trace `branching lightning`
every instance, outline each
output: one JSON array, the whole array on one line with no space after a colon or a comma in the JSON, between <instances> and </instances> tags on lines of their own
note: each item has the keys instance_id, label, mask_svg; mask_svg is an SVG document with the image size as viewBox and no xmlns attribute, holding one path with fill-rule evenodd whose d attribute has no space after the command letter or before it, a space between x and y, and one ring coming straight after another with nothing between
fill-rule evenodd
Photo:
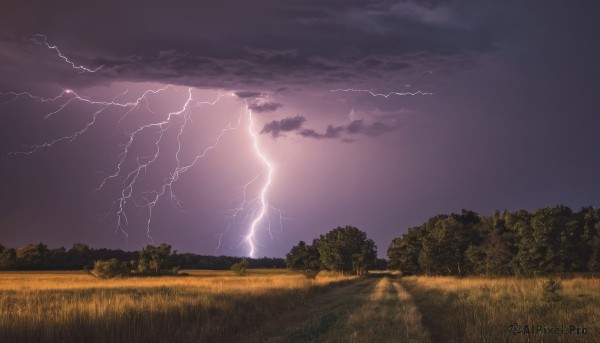
<instances>
[{"instance_id":1,"label":"branching lightning","mask_svg":"<svg viewBox=\"0 0 600 343\"><path fill-rule=\"evenodd\" d=\"M41 34L35 34L31 40L35 43L40 45L44 45L48 49L56 51L59 57L67 63L72 66L72 68L77 70L81 72L94 73L101 69L103 67L102 65L96 68L89 68L82 65L77 65L64 55L59 49L56 45L51 45L48 41L46 36Z\"/></svg>"},{"instance_id":2,"label":"branching lightning","mask_svg":"<svg viewBox=\"0 0 600 343\"><path fill-rule=\"evenodd\" d=\"M199 101L194 98L194 88L188 88L186 97L176 110L164 114L160 120L150 121L146 119L125 134L126 141L121 144L115 163L114 169L110 172L97 172L103 175L95 191L103 191L108 183L122 182L118 189L118 195L102 219L114 215L115 225L115 232L120 232L126 240L129 236L127 228L130 224L128 215L131 205L144 211L146 237L152 241L151 228L154 209L162 198L168 197L176 208L181 209L183 202L175 195L174 186L181 177L218 146L220 142L229 132L239 130L243 117L242 113L235 121L230 122L218 132L210 143L185 163L182 158L183 144L182 139L196 109L203 106L214 106L225 96L222 92L212 101ZM121 112L120 119L116 122L117 128L132 112L145 111L156 117L156 113L150 108L149 99L168 90L178 91L176 86L167 85L156 89L148 89L132 101L120 101L129 91L122 92L109 100L97 100L91 97L81 95L73 89L64 88L54 97L41 97L28 91L0 93L0 105L6 105L22 99L44 104L49 109L47 113L43 113L43 120L50 120L71 108L74 103L90 107L89 118L78 128L69 133L10 152L9 156L31 155L57 146L63 143L71 144L91 130L97 123L99 118L110 109L112 114ZM246 99L247 127L246 132L252 143L252 150L264 170L244 185L241 203L235 208L228 227L219 237L218 250L222 238L245 212L245 217L242 222L243 239L237 246L247 246L249 256L254 257L258 251L259 241L258 235L260 228L264 227L272 237L270 212L278 214L280 228L283 228L283 221L287 219L281 210L270 206L268 198L274 175L274 166L259 144L259 131L255 126L255 119ZM172 154L176 164L158 186L151 190L142 190L141 177L166 153ZM34 43L56 52L61 60L75 71L82 73L94 73L100 70L103 66L93 68L77 64L63 53L58 46L50 44L46 36L41 34L36 34L31 39ZM133 145L149 134L154 137L151 143L152 153L148 156L135 155ZM176 136L176 145L174 149L167 149L165 135L170 129ZM257 197L248 200L249 188L263 178Z\"/></svg>"},{"instance_id":3,"label":"branching lightning","mask_svg":"<svg viewBox=\"0 0 600 343\"><path fill-rule=\"evenodd\" d=\"M332 92L362 92L367 93L375 97L382 97L387 98L393 95L400 96L406 96L427 95L433 95L433 93L420 91L410 92L397 92L393 91L386 94L387 93L374 93L374 92L370 90L358 89L337 89L333 90L329 90Z\"/></svg>"},{"instance_id":4,"label":"branching lightning","mask_svg":"<svg viewBox=\"0 0 600 343\"><path fill-rule=\"evenodd\" d=\"M188 88L186 97L177 110L167 113L162 120L138 125L131 131L125 133L126 141L121 145L113 171L104 174L95 191L102 191L107 184L118 179L122 181L118 197L114 200L110 210L102 218L115 215L115 232L120 232L126 239L129 235L126 228L129 224L128 209L130 204L145 211L145 232L148 239L152 240L151 227L154 209L163 197L168 197L177 209L182 209L182 202L174 193L174 186L181 176L217 147L222 139L228 132L237 130L242 122L242 114L233 122L228 123L203 150L199 151L188 163L184 163L181 158L183 146L182 138L188 124L192 122L192 112L202 106L213 106L225 95L221 92L214 101L197 101L193 95L194 88ZM156 89L147 89L138 97L132 101L118 101L129 92L125 91L108 101L100 101L81 95L73 89L62 89L58 95L51 97L43 97L35 95L28 91L0 93L0 97L5 99L0 105L5 105L23 98L39 103L44 103L53 108L43 115L43 120L48 120L65 111L75 103L84 104L92 108L89 119L79 128L68 134L54 138L44 142L27 146L19 150L10 152L8 156L30 155L55 146L61 143L72 143L85 134L96 124L99 117L111 107L124 110L117 123L117 127L133 112L143 110L155 114L149 105L149 98L171 89L177 90L175 86L167 85ZM260 148L258 134L255 129L252 113L246 102L247 118L247 133L252 141L253 151L265 170L244 185L242 201L235 209L227 230L219 238L218 249L221 243L221 238L235 223L239 214L245 211L249 213L246 218L247 226L243 240L240 244L248 247L250 256L254 256L257 251L257 231L263 223L272 237L269 212L272 208L278 212L280 226L285 219L280 210L269 207L268 194L274 170L273 165ZM176 130L176 147L174 153L175 165L158 188L148 191L141 191L140 178L160 157L165 149L163 138L168 130ZM78 72L94 73L103 67L92 68L76 64L64 55L57 46L49 44L46 36L37 34L32 40L36 43L55 51L61 59ZM155 134L155 138L152 142L153 152L150 156L131 156L134 143L138 141L140 136L147 133ZM258 197L252 200L247 199L248 188L266 174L266 179L260 189ZM126 167L127 161L135 161L134 167ZM141 201L139 196L134 199L134 194L142 194Z\"/></svg>"},{"instance_id":5,"label":"branching lightning","mask_svg":"<svg viewBox=\"0 0 600 343\"><path fill-rule=\"evenodd\" d=\"M64 110L74 101L78 101L93 105L99 105L100 109L93 112L91 120L86 123L82 129L73 133L73 134L57 138L51 141L25 147L25 150L9 152L9 155L25 155L32 154L43 148L49 148L57 143L65 141L72 142L87 131L90 127L94 125L99 115L109 107L113 107L128 108L124 116L140 107L141 102L145 100L149 94L157 94L167 89L172 86L168 85L164 87L156 90L147 90L133 102L125 102L121 103L116 101L119 97L123 96L126 92L120 94L111 101L94 101L79 95L74 91L70 89L63 89L61 93L57 96L52 98L44 98L32 95L28 92L14 93L16 92L2 93L13 96L10 100L3 103L4 104L17 100L19 97L26 96L39 102L48 102L53 103L67 97L67 100L59 105L57 109L48 113L44 114L43 118L48 119ZM132 143L133 136L131 134L129 145Z\"/></svg>"},{"instance_id":6,"label":"branching lightning","mask_svg":"<svg viewBox=\"0 0 600 343\"><path fill-rule=\"evenodd\" d=\"M141 133L153 129L157 130L158 137L154 140L155 152L150 158L136 157L137 167L127 173L124 177L124 184L119 197L114 202L116 209L116 227L124 236L129 237L125 227L128 223L126 205L132 198L136 184L141 173L146 171L161 155L161 144L164 134L174 122L176 118L184 117L178 127L177 136L177 149L175 153L176 166L157 191L147 192L146 202L141 207L147 208L146 234L151 240L150 231L153 209L163 195L168 194L176 206L180 204L173 192L173 185L179 178L212 150L216 148L222 137L229 131L236 130L241 121L241 115L235 124L229 123L217 136L210 145L202 151L188 164L183 164L180 159L180 155L182 147L181 138L187 125L191 120L192 110L203 105L215 105L224 94L220 94L215 101L197 101L193 99L193 88L189 88L187 97L179 110L168 113L164 120L138 126L135 130L126 134L128 139L119 153L115 171L102 179L96 190L100 190L110 181L121 176L132 145ZM76 92L70 89L64 89L58 96L51 98L44 98L32 95L28 92L14 93L16 92L2 93L11 97L10 102L15 101L18 97L26 96L36 101L53 103L62 100L66 100L58 104L59 108L43 116L45 120L65 110L71 102L78 101L101 107L93 112L90 120L84 124L83 128L72 133L43 143L28 146L23 150L10 152L9 155L29 155L35 153L44 148L49 148L61 142L72 142L85 133L96 123L98 116L110 107L118 107L126 109L119 122L127 115L145 103L148 110L147 100L148 96L160 93L172 87L168 85L155 90L149 89L134 101L130 102L117 102L118 98L122 96L127 92L121 93L111 101L97 101L81 96Z\"/></svg>"}]
</instances>

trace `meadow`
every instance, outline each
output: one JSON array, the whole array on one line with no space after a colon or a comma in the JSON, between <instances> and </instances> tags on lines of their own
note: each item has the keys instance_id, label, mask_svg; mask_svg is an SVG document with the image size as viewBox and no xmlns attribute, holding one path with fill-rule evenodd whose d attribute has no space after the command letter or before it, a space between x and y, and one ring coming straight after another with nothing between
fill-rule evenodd
<instances>
[{"instance_id":1,"label":"meadow","mask_svg":"<svg viewBox=\"0 0 600 343\"><path fill-rule=\"evenodd\" d=\"M361 277L322 273L313 280L289 271L277 270L250 270L247 276L236 276L230 271L189 271L186 277L151 277L111 279L98 279L81 272L0 272L0 342L509 342L522 341L543 342L600 341L596 326L600 321L600 279L580 277L560 281L561 288L549 293L545 287L547 279L419 277L402 277L393 273L380 272ZM508 328L512 323L555 326L572 324L587 330L587 334L513 334Z\"/></svg>"}]
</instances>

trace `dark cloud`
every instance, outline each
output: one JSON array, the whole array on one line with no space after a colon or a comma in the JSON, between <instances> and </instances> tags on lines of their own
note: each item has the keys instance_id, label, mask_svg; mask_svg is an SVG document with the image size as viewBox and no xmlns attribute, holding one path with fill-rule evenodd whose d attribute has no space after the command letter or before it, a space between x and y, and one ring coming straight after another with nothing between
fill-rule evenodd
<instances>
[{"instance_id":1,"label":"dark cloud","mask_svg":"<svg viewBox=\"0 0 600 343\"><path fill-rule=\"evenodd\" d=\"M258 103L253 103L248 106L249 109L256 112L262 113L267 112L271 112L275 111L279 108L282 107L282 104L275 102L256 102Z\"/></svg>"},{"instance_id":2,"label":"dark cloud","mask_svg":"<svg viewBox=\"0 0 600 343\"><path fill-rule=\"evenodd\" d=\"M278 121L274 120L269 123L265 124L263 128L260 133L263 134L269 134L275 138L279 137L283 132L287 132L294 131L300 129L303 124L306 120L304 117L300 116L294 116L296 117L286 118Z\"/></svg>"},{"instance_id":3,"label":"dark cloud","mask_svg":"<svg viewBox=\"0 0 600 343\"><path fill-rule=\"evenodd\" d=\"M55 52L31 43L29 39L36 33L46 34L49 43L58 45L66 55L89 66L105 66L94 75L70 75L69 83L100 83L114 80L149 81L183 84L200 87L272 89L300 84L325 85L342 83L392 85L402 78L401 72L414 70L418 73L451 65L456 69L468 67L474 53L496 49L493 28L482 19L471 14L484 5L463 1L320 1L268 0L257 3L235 2L231 0L213 3L185 1L165 6L134 0L116 11L109 6L95 6L95 13L89 13L90 3L71 2L66 10L41 0L33 1L26 6L16 1L9 2L0 15L0 42L3 51L0 55L0 65L13 65L15 61L39 80L43 77L50 83L59 75L64 79L68 66L58 59ZM55 71L56 75L39 75L42 69ZM102 35L97 34L97 27L102 27Z\"/></svg>"},{"instance_id":4,"label":"dark cloud","mask_svg":"<svg viewBox=\"0 0 600 343\"><path fill-rule=\"evenodd\" d=\"M258 92L250 91L238 91L234 93L237 97L244 99L254 98L258 98L262 96L262 93Z\"/></svg>"},{"instance_id":5,"label":"dark cloud","mask_svg":"<svg viewBox=\"0 0 600 343\"><path fill-rule=\"evenodd\" d=\"M363 120L356 120L351 123L345 128L348 133L353 134L362 134L373 137L378 136L391 131L396 130L399 126L383 123L385 122L378 121L371 124L365 124Z\"/></svg>"},{"instance_id":6,"label":"dark cloud","mask_svg":"<svg viewBox=\"0 0 600 343\"><path fill-rule=\"evenodd\" d=\"M343 132L345 128L343 126L339 126L335 127L329 124L325 132L326 133L319 133L314 130L310 129L304 129L297 131L301 136L309 138L322 139L332 139L339 138Z\"/></svg>"},{"instance_id":7,"label":"dark cloud","mask_svg":"<svg viewBox=\"0 0 600 343\"><path fill-rule=\"evenodd\" d=\"M342 141L347 142L355 141L347 137L343 134L350 135L364 135L374 137L393 131L399 128L397 125L393 125L378 121L371 124L365 124L363 120L356 120L345 126L338 126L328 125L326 130L324 133L320 133L312 129L301 129L296 132L303 137L319 139L336 139L341 138Z\"/></svg>"}]
</instances>

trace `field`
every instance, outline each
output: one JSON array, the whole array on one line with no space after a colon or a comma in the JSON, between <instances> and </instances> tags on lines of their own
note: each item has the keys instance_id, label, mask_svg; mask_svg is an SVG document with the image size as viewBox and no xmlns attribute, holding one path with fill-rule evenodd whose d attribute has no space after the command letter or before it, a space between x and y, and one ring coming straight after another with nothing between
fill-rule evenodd
<instances>
[{"instance_id":1,"label":"field","mask_svg":"<svg viewBox=\"0 0 600 343\"><path fill-rule=\"evenodd\" d=\"M0 273L0 342L371 342L600 342L598 327L600 320L600 279L580 277L562 280L558 291L547 290L547 279L503 279L431 277L400 277L392 273L374 273L362 278L322 274L314 280L283 270L251 270L248 276L239 277L228 271L190 271L188 277L156 277L101 280L80 272L22 272ZM509 325L517 322L521 333L509 332ZM571 324L579 328L579 335L569 328ZM527 334L525 325L532 326L533 333Z\"/></svg>"}]
</instances>

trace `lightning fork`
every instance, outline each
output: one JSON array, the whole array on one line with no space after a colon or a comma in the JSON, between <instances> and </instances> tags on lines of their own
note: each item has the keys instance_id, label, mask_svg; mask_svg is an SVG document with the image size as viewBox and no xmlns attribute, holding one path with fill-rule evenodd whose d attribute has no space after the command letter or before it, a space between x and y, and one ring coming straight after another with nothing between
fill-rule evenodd
<instances>
[{"instance_id":1,"label":"lightning fork","mask_svg":"<svg viewBox=\"0 0 600 343\"><path fill-rule=\"evenodd\" d=\"M81 71L79 72L95 73L103 67L102 65L96 68L91 69L82 65L77 65L64 55L62 53L56 45L51 45L48 41L46 36L41 34L35 34L31 40L37 44L46 46L48 49L56 51L59 57L67 63L74 69Z\"/></svg>"},{"instance_id":2,"label":"lightning fork","mask_svg":"<svg viewBox=\"0 0 600 343\"><path fill-rule=\"evenodd\" d=\"M256 249L256 239L255 237L257 226L260 223L264 220L265 214L268 217L267 211L269 207L267 199L267 193L272 182L272 178L274 170L272 163L268 159L266 155L261 150L258 141L258 135L254 130L254 122L252 112L247 105L248 113L248 119L249 121L248 132L252 139L255 153L265 166L267 170L267 180L260 191L259 199L260 205L257 216L255 217L250 226L248 234L244 237L244 241L250 246L249 256L254 258Z\"/></svg>"},{"instance_id":3,"label":"lightning fork","mask_svg":"<svg viewBox=\"0 0 600 343\"><path fill-rule=\"evenodd\" d=\"M72 96L64 103L60 105L58 109L44 115L43 118L47 119L63 111L74 101L78 101L87 103L91 105L99 105L101 108L93 113L91 120L86 123L82 129L72 134L55 139L51 141L27 146L25 150L9 152L8 156L15 155L27 155L32 154L41 149L51 147L60 142L67 141L70 143L86 132L91 127L95 124L97 117L109 107L113 107L128 108L126 115L140 106L141 101L145 100L149 94L159 94L172 86L168 85L155 90L147 90L139 97L135 101L127 102L117 102L118 98L124 95L126 91L118 95L111 101L95 101L79 95L74 90L68 89L63 89L59 95L53 98L44 98L30 94L29 92L15 93L13 92L4 94L17 94L17 96L26 96L37 101L44 102L55 102L67 96ZM100 187L101 188L108 179L104 179ZM120 172L120 166L121 162L117 168ZM11 99L9 102L15 100Z\"/></svg>"},{"instance_id":4,"label":"lightning fork","mask_svg":"<svg viewBox=\"0 0 600 343\"><path fill-rule=\"evenodd\" d=\"M420 91L410 92L397 92L393 91L386 94L384 93L374 93L374 92L370 90L358 89L335 89L329 91L334 92L362 92L367 93L375 97L381 96L382 97L387 98L391 96L391 95L404 96L411 95L409 96L424 95L433 95L433 93Z\"/></svg>"}]
</instances>

